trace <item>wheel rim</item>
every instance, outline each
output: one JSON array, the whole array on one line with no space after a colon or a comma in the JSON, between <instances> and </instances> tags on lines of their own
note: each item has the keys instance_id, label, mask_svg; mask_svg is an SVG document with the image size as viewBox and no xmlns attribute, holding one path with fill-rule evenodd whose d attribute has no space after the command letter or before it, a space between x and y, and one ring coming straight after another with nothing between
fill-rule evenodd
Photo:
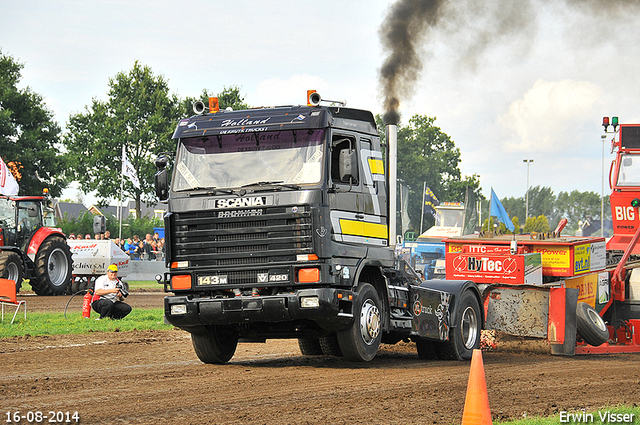
<instances>
[{"instance_id":1,"label":"wheel rim","mask_svg":"<svg viewBox=\"0 0 640 425\"><path fill-rule=\"evenodd\" d=\"M464 311L462 315L461 324L462 339L464 344L465 348L470 349L474 348L477 339L478 331L478 319L475 310L469 305Z\"/></svg>"},{"instance_id":2,"label":"wheel rim","mask_svg":"<svg viewBox=\"0 0 640 425\"><path fill-rule=\"evenodd\" d=\"M589 318L592 323L597 326L600 331L605 331L607 330L606 326L604 322L597 312L595 310L589 309L587 312Z\"/></svg>"},{"instance_id":3,"label":"wheel rim","mask_svg":"<svg viewBox=\"0 0 640 425\"><path fill-rule=\"evenodd\" d=\"M68 273L68 264L66 256L62 249L57 248L51 252L48 262L48 272L51 283L55 286L60 286L64 284Z\"/></svg>"},{"instance_id":4,"label":"wheel rim","mask_svg":"<svg viewBox=\"0 0 640 425\"><path fill-rule=\"evenodd\" d=\"M363 341L368 345L372 345L379 334L380 330L380 314L379 310L372 300L368 299L363 304L360 316L360 330Z\"/></svg>"},{"instance_id":5,"label":"wheel rim","mask_svg":"<svg viewBox=\"0 0 640 425\"><path fill-rule=\"evenodd\" d=\"M17 282L19 274L19 270L17 264L12 262L11 262L7 264L6 269L7 279L12 280L17 283L20 283L18 282Z\"/></svg>"}]
</instances>

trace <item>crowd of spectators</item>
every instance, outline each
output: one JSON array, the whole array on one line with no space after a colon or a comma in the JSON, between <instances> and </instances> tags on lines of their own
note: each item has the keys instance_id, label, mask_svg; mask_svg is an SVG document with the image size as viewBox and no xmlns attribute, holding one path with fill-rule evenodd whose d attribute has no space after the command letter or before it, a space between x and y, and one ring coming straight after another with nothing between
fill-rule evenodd
<instances>
[{"instance_id":1,"label":"crowd of spectators","mask_svg":"<svg viewBox=\"0 0 640 425\"><path fill-rule=\"evenodd\" d=\"M152 235L147 233L142 241L137 234L130 238L117 238L111 240L123 251L128 254L132 260L164 260L164 238L160 238L157 232ZM97 234L92 237L90 234L86 234L83 238L82 234L69 234L68 239L73 240L105 240L110 239L110 232L107 231L103 234Z\"/></svg>"}]
</instances>

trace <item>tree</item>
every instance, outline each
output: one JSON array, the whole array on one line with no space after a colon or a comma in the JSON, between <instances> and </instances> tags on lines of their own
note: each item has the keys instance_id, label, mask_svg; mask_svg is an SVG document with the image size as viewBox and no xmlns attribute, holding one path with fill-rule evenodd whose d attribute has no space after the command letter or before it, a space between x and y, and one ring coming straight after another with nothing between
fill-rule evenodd
<instances>
[{"instance_id":1,"label":"tree","mask_svg":"<svg viewBox=\"0 0 640 425\"><path fill-rule=\"evenodd\" d=\"M121 172L121 152L124 145L128 160L132 163L140 182L140 188L136 188L128 178L124 179L124 189L136 203L137 216L140 217L141 203L154 204L156 200L154 187L155 159L160 152L173 152L176 147L171 137L180 116L178 98L170 95L167 81L161 76L155 76L149 67L140 65L136 60L132 69L127 73L121 72L109 81L108 99L105 103L94 98L90 107L85 107L85 112L70 116L68 132L64 138L70 170L68 175L79 182L84 192L95 190L102 206L119 195Z\"/></svg>"},{"instance_id":2,"label":"tree","mask_svg":"<svg viewBox=\"0 0 640 425\"><path fill-rule=\"evenodd\" d=\"M538 233L546 233L550 231L549 223L546 216L542 215L537 216L539 217L530 217L526 220L524 228L524 232L527 233L535 232Z\"/></svg>"},{"instance_id":3,"label":"tree","mask_svg":"<svg viewBox=\"0 0 640 425\"><path fill-rule=\"evenodd\" d=\"M530 217L541 216L539 215L552 216L554 212L554 204L556 199L552 189L548 187L535 186L530 188L529 189L528 212Z\"/></svg>"},{"instance_id":4,"label":"tree","mask_svg":"<svg viewBox=\"0 0 640 425\"><path fill-rule=\"evenodd\" d=\"M419 226L422 213L422 193L424 184L432 190L440 201L457 202L464 202L467 186L471 187L478 198L483 198L479 191L479 180L477 175L467 176L463 179L459 168L460 158L460 152L451 138L438 127L433 124L437 118L416 114L409 121L407 126L398 125L398 150L397 154L398 172L398 179L409 187L409 203L408 212L413 226ZM381 117L377 115L376 119L381 138L385 142L384 125ZM425 229L434 223L433 218L429 215L425 215Z\"/></svg>"},{"instance_id":5,"label":"tree","mask_svg":"<svg viewBox=\"0 0 640 425\"><path fill-rule=\"evenodd\" d=\"M0 50L0 151L3 159L20 185L20 194L31 195L40 195L45 187L49 189L52 196L59 196L67 183L64 176L65 164L58 152L61 129L54 120L53 115L44 105L42 96L33 92L30 88L18 89L17 85L21 79L22 64L17 63L11 56L4 54Z\"/></svg>"}]
</instances>

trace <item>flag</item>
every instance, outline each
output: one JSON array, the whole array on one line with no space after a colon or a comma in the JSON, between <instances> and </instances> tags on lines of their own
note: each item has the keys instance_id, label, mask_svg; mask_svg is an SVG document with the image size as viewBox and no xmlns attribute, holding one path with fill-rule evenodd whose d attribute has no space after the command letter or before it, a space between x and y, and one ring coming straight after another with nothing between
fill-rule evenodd
<instances>
[{"instance_id":1,"label":"flag","mask_svg":"<svg viewBox=\"0 0 640 425\"><path fill-rule=\"evenodd\" d=\"M9 196L17 195L19 191L19 186L17 182L12 174L2 159L0 157L0 194L4 195Z\"/></svg>"},{"instance_id":2,"label":"flag","mask_svg":"<svg viewBox=\"0 0 640 425\"><path fill-rule=\"evenodd\" d=\"M408 213L408 208L409 190L407 186L401 183L400 187L401 209L401 220L402 234L404 238L404 236L411 226L410 219Z\"/></svg>"},{"instance_id":3,"label":"flag","mask_svg":"<svg viewBox=\"0 0 640 425\"><path fill-rule=\"evenodd\" d=\"M465 202L465 216L463 230L463 235L470 235L474 233L475 229L478 225L479 220L477 206L477 198L475 193L471 187L467 185L466 189Z\"/></svg>"},{"instance_id":4,"label":"flag","mask_svg":"<svg viewBox=\"0 0 640 425\"><path fill-rule=\"evenodd\" d=\"M133 166L126 156L126 151L123 145L122 152L122 174L130 179L132 183L136 188L140 189L140 184L138 179L137 174Z\"/></svg>"},{"instance_id":5,"label":"flag","mask_svg":"<svg viewBox=\"0 0 640 425\"><path fill-rule=\"evenodd\" d=\"M498 198L492 188L491 190L491 204L490 215L496 217L500 222L504 223L509 230L513 232L515 228L506 211Z\"/></svg>"},{"instance_id":6,"label":"flag","mask_svg":"<svg viewBox=\"0 0 640 425\"><path fill-rule=\"evenodd\" d=\"M430 213L435 219L437 215L436 213L435 206L439 205L439 201L433 192L428 186L425 190L424 197L423 214Z\"/></svg>"}]
</instances>

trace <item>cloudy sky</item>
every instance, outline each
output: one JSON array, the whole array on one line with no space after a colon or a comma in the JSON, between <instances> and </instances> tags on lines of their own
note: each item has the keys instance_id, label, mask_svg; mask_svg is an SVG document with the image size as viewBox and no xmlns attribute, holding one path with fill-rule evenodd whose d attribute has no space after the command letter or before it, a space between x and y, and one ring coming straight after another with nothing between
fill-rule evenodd
<instances>
[{"instance_id":1,"label":"cloudy sky","mask_svg":"<svg viewBox=\"0 0 640 425\"><path fill-rule=\"evenodd\" d=\"M463 175L478 174L486 197L492 186L500 198L524 196L528 169L522 159L531 159L529 185L549 186L555 191L602 191L602 116L620 116L620 123L640 123L640 66L640 33L637 29L640 0L460 0L454 1L424 0L432 6L440 6L435 14L418 15L425 23L412 23L411 31L420 60L400 99L401 124L415 114L437 117L436 124L452 138L461 151ZM380 71L390 54L381 40L381 28L396 2L380 0L266 1L152 1L0 0L0 49L24 65L21 84L42 95L63 129L71 113L81 112L94 98L106 99L109 79L121 71L128 72L137 60L168 80L171 91L182 97L199 95L204 87L215 94L227 86L239 85L247 103L256 106L306 103L306 89L316 89L326 99L347 101L348 106L384 113ZM611 158L607 137L605 157L607 175ZM66 191L66 197L75 198L76 189Z\"/></svg>"}]
</instances>

